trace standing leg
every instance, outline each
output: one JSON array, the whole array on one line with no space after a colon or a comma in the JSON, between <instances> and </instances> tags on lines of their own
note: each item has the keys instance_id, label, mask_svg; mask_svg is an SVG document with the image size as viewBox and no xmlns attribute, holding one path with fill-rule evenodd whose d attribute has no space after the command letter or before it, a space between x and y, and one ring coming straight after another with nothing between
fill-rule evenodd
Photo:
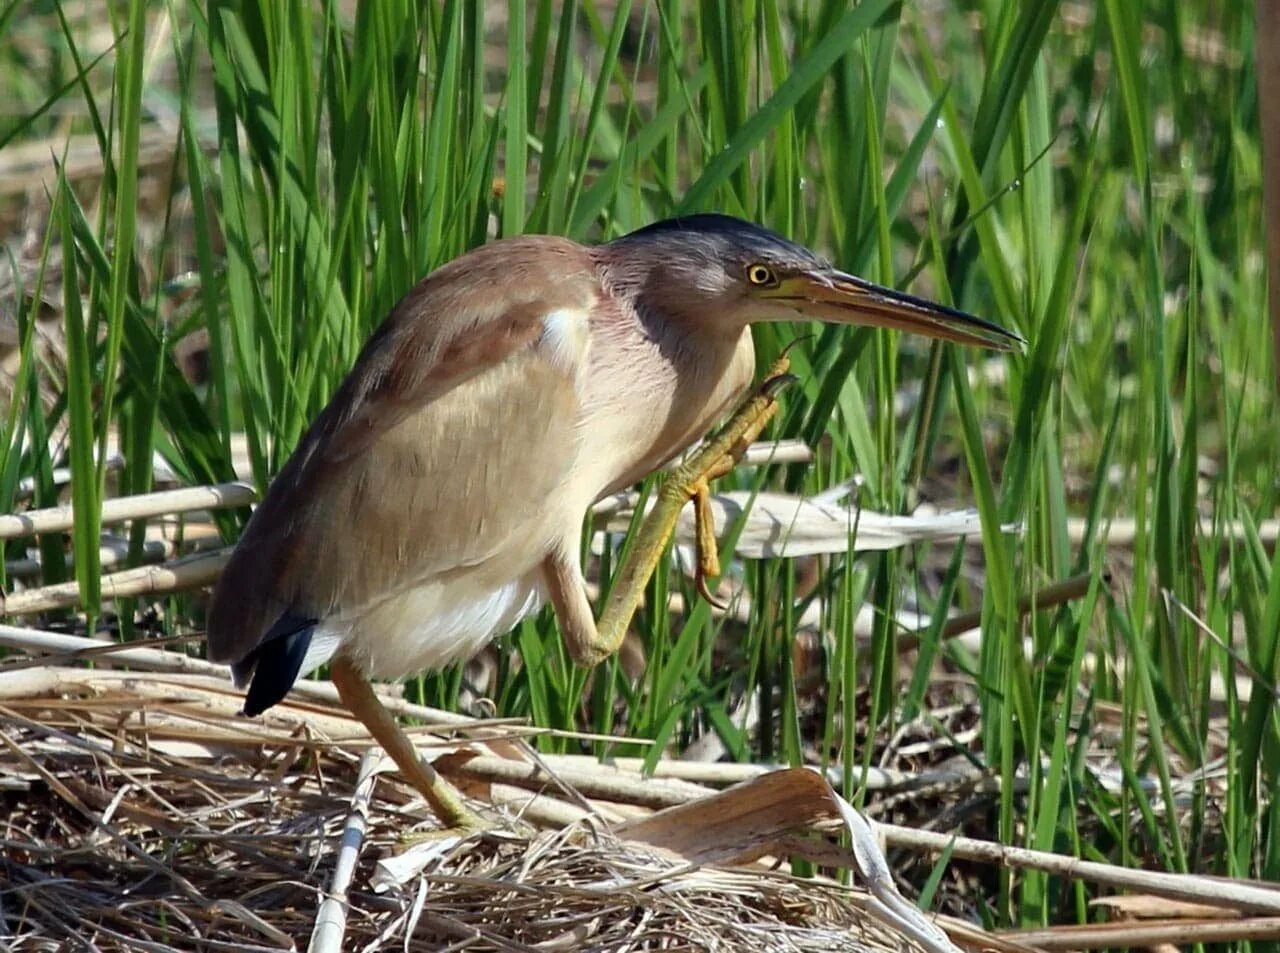
<instances>
[{"instance_id":1,"label":"standing leg","mask_svg":"<svg viewBox=\"0 0 1280 953\"><path fill-rule=\"evenodd\" d=\"M344 705L367 727L370 733L397 765L403 778L424 796L434 813L446 828L470 832L493 826L466 806L462 794L419 755L410 739L377 697L369 681L346 659L340 656L333 659L330 666L332 680Z\"/></svg>"}]
</instances>

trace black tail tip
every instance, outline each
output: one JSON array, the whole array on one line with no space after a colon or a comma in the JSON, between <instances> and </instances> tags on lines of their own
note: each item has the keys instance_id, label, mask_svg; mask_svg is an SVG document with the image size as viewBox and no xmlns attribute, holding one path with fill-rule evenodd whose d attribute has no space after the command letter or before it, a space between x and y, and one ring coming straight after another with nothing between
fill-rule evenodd
<instances>
[{"instance_id":1,"label":"black tail tip","mask_svg":"<svg viewBox=\"0 0 1280 953\"><path fill-rule=\"evenodd\" d=\"M255 717L282 700L287 694L297 679L311 642L316 620L299 618L286 613L271 629L257 650L238 667L237 676L252 670L252 676L241 713L245 717Z\"/></svg>"}]
</instances>

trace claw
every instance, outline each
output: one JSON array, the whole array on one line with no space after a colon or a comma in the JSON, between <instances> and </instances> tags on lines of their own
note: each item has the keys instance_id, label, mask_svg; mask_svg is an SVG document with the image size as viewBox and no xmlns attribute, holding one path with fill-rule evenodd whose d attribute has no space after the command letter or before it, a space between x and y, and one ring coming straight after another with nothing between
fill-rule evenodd
<instances>
[{"instance_id":1,"label":"claw","mask_svg":"<svg viewBox=\"0 0 1280 953\"><path fill-rule=\"evenodd\" d=\"M699 594L711 605L723 611L727 606L716 599L711 592L707 584L707 579L721 576L721 569L718 556L718 546L715 534L714 518L711 510L709 485L705 480L700 482L694 487L693 494L697 557L697 566L695 581Z\"/></svg>"},{"instance_id":2,"label":"claw","mask_svg":"<svg viewBox=\"0 0 1280 953\"><path fill-rule=\"evenodd\" d=\"M728 603L719 599L715 594L711 592L707 584L707 576L699 569L695 575L695 585L700 596L713 607L722 612L727 611L728 607Z\"/></svg>"},{"instance_id":3,"label":"claw","mask_svg":"<svg viewBox=\"0 0 1280 953\"><path fill-rule=\"evenodd\" d=\"M788 372L783 372L770 377L764 380L760 387L760 392L769 398L773 398L784 389L800 380L797 376Z\"/></svg>"},{"instance_id":4,"label":"claw","mask_svg":"<svg viewBox=\"0 0 1280 953\"><path fill-rule=\"evenodd\" d=\"M789 356L791 351L800 343L817 339L818 335L811 332L798 335L789 342L781 351L777 362L775 362L775 367L784 360L789 364Z\"/></svg>"}]
</instances>

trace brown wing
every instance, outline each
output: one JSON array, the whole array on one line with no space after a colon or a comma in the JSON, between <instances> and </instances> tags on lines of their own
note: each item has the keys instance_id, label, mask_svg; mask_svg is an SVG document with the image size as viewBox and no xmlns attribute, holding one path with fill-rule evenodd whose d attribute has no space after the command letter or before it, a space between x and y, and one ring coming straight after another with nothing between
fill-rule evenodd
<instances>
[{"instance_id":1,"label":"brown wing","mask_svg":"<svg viewBox=\"0 0 1280 953\"><path fill-rule=\"evenodd\" d=\"M405 296L364 349L353 370L299 444L252 517L214 593L208 624L209 653L214 660L237 662L250 655L281 616L315 619L366 605L450 572L479 565L523 542L520 534L564 480L576 452L580 354L566 359L562 340L548 340L548 314L585 315L597 288L584 249L570 242L544 239L499 241L462 257L434 273Z\"/></svg>"}]
</instances>

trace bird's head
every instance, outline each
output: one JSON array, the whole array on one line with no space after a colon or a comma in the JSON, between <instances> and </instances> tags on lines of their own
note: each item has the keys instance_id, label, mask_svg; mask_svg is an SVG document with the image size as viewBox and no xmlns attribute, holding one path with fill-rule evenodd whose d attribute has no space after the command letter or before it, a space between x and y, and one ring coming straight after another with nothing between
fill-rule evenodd
<instances>
[{"instance_id":1,"label":"bird's head","mask_svg":"<svg viewBox=\"0 0 1280 953\"><path fill-rule=\"evenodd\" d=\"M752 322L814 319L837 323L894 328L946 340L1010 351L1023 345L1023 338L995 324L946 306L874 284L835 268L809 250L763 227L722 214L699 214L655 223L602 246L606 262L634 288L636 306L700 321L715 321L738 329Z\"/></svg>"}]
</instances>

